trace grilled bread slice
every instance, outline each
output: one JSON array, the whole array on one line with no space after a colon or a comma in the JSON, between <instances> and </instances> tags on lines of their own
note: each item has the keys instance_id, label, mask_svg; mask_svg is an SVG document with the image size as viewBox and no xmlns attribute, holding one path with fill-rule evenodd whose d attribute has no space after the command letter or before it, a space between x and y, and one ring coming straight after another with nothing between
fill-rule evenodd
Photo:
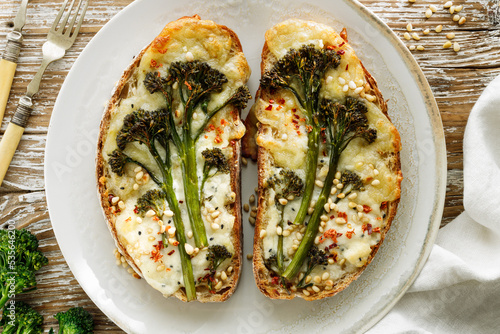
<instances>
[{"instance_id":1,"label":"grilled bread slice","mask_svg":"<svg viewBox=\"0 0 500 334\"><path fill-rule=\"evenodd\" d=\"M136 273L166 297L174 296L184 301L216 302L227 300L235 290L241 271L242 234L240 200L240 140L246 131L239 114L250 96L245 84L249 77L250 71L238 38L231 29L196 16L181 18L166 25L159 35L137 56L121 77L106 108L101 122L96 163L99 196L107 223L119 251Z\"/></svg>"},{"instance_id":2,"label":"grilled bread slice","mask_svg":"<svg viewBox=\"0 0 500 334\"><path fill-rule=\"evenodd\" d=\"M399 200L402 177L399 154L400 138L387 113L387 106L375 81L364 67L348 43L346 30L339 34L328 26L314 22L291 19L276 25L266 32L261 64L262 76L256 100L246 121L247 133L243 141L244 155L258 158L259 201L255 229L253 267L255 279L261 292L272 299L291 299L298 297L308 300L315 300L334 295L344 289L360 275L373 258L384 239L395 216Z\"/></svg>"}]
</instances>

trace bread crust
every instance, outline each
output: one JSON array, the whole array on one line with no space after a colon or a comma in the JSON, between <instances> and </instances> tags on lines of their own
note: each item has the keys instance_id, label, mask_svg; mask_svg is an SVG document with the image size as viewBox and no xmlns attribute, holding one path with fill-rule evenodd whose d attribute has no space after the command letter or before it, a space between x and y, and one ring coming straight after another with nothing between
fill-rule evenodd
<instances>
[{"instance_id":1,"label":"bread crust","mask_svg":"<svg viewBox=\"0 0 500 334\"><path fill-rule=\"evenodd\" d=\"M197 14L191 17L186 16L168 24L157 37L138 54L123 74L113 91L112 95L105 108L100 127L97 147L96 166L97 188L99 198L105 219L115 243L117 249L137 275L143 278L143 274L123 245L119 241L118 233L115 226L116 216L111 213L111 205L109 201L109 191L107 185L107 172L104 159L102 154L113 111L128 94L128 86L133 83L134 77L142 58L147 50L160 40L170 38L171 33L188 23L195 23L202 20ZM231 235L231 239L234 246L234 253L229 266L233 266L233 272L223 284L222 288L215 293L211 293L207 287L201 286L196 287L197 300L202 303L209 302L221 302L227 300L235 291L241 274L242 254L241 198L240 181L240 164L241 140L231 140L229 144L233 153L230 163L230 170L231 190L237 195L229 210L235 218ZM228 33L232 41L232 52L242 53L242 47L238 37L232 30L222 25L216 26ZM172 295L183 301L187 301L185 290L181 288ZM246 63L238 64L240 71L248 75L249 69ZM234 109L231 113L236 119L240 120L240 110Z\"/></svg>"},{"instance_id":2,"label":"bread crust","mask_svg":"<svg viewBox=\"0 0 500 334\"><path fill-rule=\"evenodd\" d=\"M345 275L333 285L332 290L324 290L307 296L299 290L295 292L286 290L272 280L271 273L264 264L264 254L263 243L260 237L261 230L265 224L264 217L267 207L267 202L264 197L266 176L265 169L272 165L273 159L269 151L256 144L255 136L263 132L263 126L258 122L253 109L245 121L247 128L247 133L243 140L243 155L257 160L258 166L258 183L259 187L258 200L258 209L255 226L254 239L253 274L257 285L262 293L272 299L291 299L299 297L309 301L333 296L344 289L361 275L365 268L369 265L382 243L396 214L400 198L402 175L400 157L401 140L397 130L393 129L394 139L393 143L395 153L390 159L392 170L397 177L396 200L387 203L386 223L381 232L380 240L376 245L372 246L372 250L365 264L357 270ZM378 106L386 117L390 120L387 110L387 103L383 98L376 81L366 69L360 61L366 81L370 86L370 91L366 92L375 96ZM262 50L261 75L277 61L268 48L267 38ZM277 97L271 95L259 88L255 99L269 100ZM344 28L340 35L347 44L347 33Z\"/></svg>"}]
</instances>

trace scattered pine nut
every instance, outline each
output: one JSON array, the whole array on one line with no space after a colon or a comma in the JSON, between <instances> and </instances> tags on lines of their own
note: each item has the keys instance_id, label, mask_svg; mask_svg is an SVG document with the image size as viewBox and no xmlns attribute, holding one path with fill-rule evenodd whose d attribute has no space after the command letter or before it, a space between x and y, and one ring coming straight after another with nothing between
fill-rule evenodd
<instances>
[{"instance_id":1,"label":"scattered pine nut","mask_svg":"<svg viewBox=\"0 0 500 334\"><path fill-rule=\"evenodd\" d=\"M436 25L435 32L440 33L442 31L443 27L442 25L438 25L437 27Z\"/></svg>"},{"instance_id":2,"label":"scattered pine nut","mask_svg":"<svg viewBox=\"0 0 500 334\"><path fill-rule=\"evenodd\" d=\"M418 41L419 39L420 41L420 38L418 34L416 33L412 33L412 37L413 39Z\"/></svg>"},{"instance_id":3,"label":"scattered pine nut","mask_svg":"<svg viewBox=\"0 0 500 334\"><path fill-rule=\"evenodd\" d=\"M421 51L425 50L424 46L420 45L418 45L417 48L417 50ZM378 185L380 182L381 181L375 180L372 182L372 185ZM374 181L378 181L378 183L376 182Z\"/></svg>"},{"instance_id":4,"label":"scattered pine nut","mask_svg":"<svg viewBox=\"0 0 500 334\"><path fill-rule=\"evenodd\" d=\"M246 158L244 157L242 157L242 164L245 166L247 166L248 162Z\"/></svg>"},{"instance_id":5,"label":"scattered pine nut","mask_svg":"<svg viewBox=\"0 0 500 334\"><path fill-rule=\"evenodd\" d=\"M453 44L449 41L448 40L445 44L444 42L443 48L446 49L451 47L452 45Z\"/></svg>"},{"instance_id":6,"label":"scattered pine nut","mask_svg":"<svg viewBox=\"0 0 500 334\"><path fill-rule=\"evenodd\" d=\"M452 1L447 1L443 6L443 8L448 9L453 5Z\"/></svg>"},{"instance_id":7,"label":"scattered pine nut","mask_svg":"<svg viewBox=\"0 0 500 334\"><path fill-rule=\"evenodd\" d=\"M466 18L465 17L461 17L459 21L458 22L459 25L463 25L466 21Z\"/></svg>"},{"instance_id":8,"label":"scattered pine nut","mask_svg":"<svg viewBox=\"0 0 500 334\"><path fill-rule=\"evenodd\" d=\"M252 194L249 199L249 203L252 204L255 202L255 196L256 195Z\"/></svg>"},{"instance_id":9,"label":"scattered pine nut","mask_svg":"<svg viewBox=\"0 0 500 334\"><path fill-rule=\"evenodd\" d=\"M248 260L252 260L253 258L253 254L248 254L246 255L247 259Z\"/></svg>"},{"instance_id":10,"label":"scattered pine nut","mask_svg":"<svg viewBox=\"0 0 500 334\"><path fill-rule=\"evenodd\" d=\"M249 221L251 225L254 225L256 221L256 219L252 217L249 217Z\"/></svg>"},{"instance_id":11,"label":"scattered pine nut","mask_svg":"<svg viewBox=\"0 0 500 334\"><path fill-rule=\"evenodd\" d=\"M452 31L450 34L449 32L446 36L447 39L452 40L455 36L455 35Z\"/></svg>"},{"instance_id":12,"label":"scattered pine nut","mask_svg":"<svg viewBox=\"0 0 500 334\"><path fill-rule=\"evenodd\" d=\"M453 16L453 21L457 22L458 21L460 20L460 16L457 14Z\"/></svg>"},{"instance_id":13,"label":"scattered pine nut","mask_svg":"<svg viewBox=\"0 0 500 334\"><path fill-rule=\"evenodd\" d=\"M430 32L430 30L429 29L425 29L423 32L424 35L428 35Z\"/></svg>"},{"instance_id":14,"label":"scattered pine nut","mask_svg":"<svg viewBox=\"0 0 500 334\"><path fill-rule=\"evenodd\" d=\"M408 23L406 27L407 31L410 32L413 30L413 27L411 23Z\"/></svg>"},{"instance_id":15,"label":"scattered pine nut","mask_svg":"<svg viewBox=\"0 0 500 334\"><path fill-rule=\"evenodd\" d=\"M431 9L427 9L425 13L425 17L428 18L430 18L431 17L433 13Z\"/></svg>"},{"instance_id":16,"label":"scattered pine nut","mask_svg":"<svg viewBox=\"0 0 500 334\"><path fill-rule=\"evenodd\" d=\"M249 212L249 204L245 203L243 207L243 208L245 212Z\"/></svg>"},{"instance_id":17,"label":"scattered pine nut","mask_svg":"<svg viewBox=\"0 0 500 334\"><path fill-rule=\"evenodd\" d=\"M460 51L460 47L458 43L459 42L455 42L453 48L455 52L456 52Z\"/></svg>"},{"instance_id":18,"label":"scattered pine nut","mask_svg":"<svg viewBox=\"0 0 500 334\"><path fill-rule=\"evenodd\" d=\"M455 12L455 5L454 7L453 5L449 7L449 12L450 14L454 14Z\"/></svg>"},{"instance_id":19,"label":"scattered pine nut","mask_svg":"<svg viewBox=\"0 0 500 334\"><path fill-rule=\"evenodd\" d=\"M261 230L260 233L260 237L261 239L265 238L267 234L266 230Z\"/></svg>"},{"instance_id":20,"label":"scattered pine nut","mask_svg":"<svg viewBox=\"0 0 500 334\"><path fill-rule=\"evenodd\" d=\"M457 5L459 6L455 6L455 12L457 12L457 13L461 11L463 9L463 5Z\"/></svg>"},{"instance_id":21,"label":"scattered pine nut","mask_svg":"<svg viewBox=\"0 0 500 334\"><path fill-rule=\"evenodd\" d=\"M437 7L436 6L431 4L429 7L429 9L433 12L431 13L435 13L437 11Z\"/></svg>"}]
</instances>

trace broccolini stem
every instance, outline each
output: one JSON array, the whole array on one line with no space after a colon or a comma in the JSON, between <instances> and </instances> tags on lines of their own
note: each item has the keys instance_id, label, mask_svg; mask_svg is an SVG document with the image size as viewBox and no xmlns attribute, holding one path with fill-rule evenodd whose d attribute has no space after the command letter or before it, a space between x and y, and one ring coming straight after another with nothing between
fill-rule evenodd
<instances>
[{"instance_id":1,"label":"broccolini stem","mask_svg":"<svg viewBox=\"0 0 500 334\"><path fill-rule=\"evenodd\" d=\"M277 265L279 272L280 276L283 273L284 269L284 260L283 239L283 235L281 234L279 235L278 235L277 256ZM281 227L281 228L283 232L283 222L284 206L280 204L278 204L278 206L281 216L278 226Z\"/></svg>"},{"instance_id":2,"label":"broccolini stem","mask_svg":"<svg viewBox=\"0 0 500 334\"><path fill-rule=\"evenodd\" d=\"M305 187L300 206L296 216L294 220L295 225L303 224L309 207L312 195L315 185L316 172L318 159L319 149L320 130L317 126L313 126L312 131L308 135L308 149L306 157L306 166L307 170L306 174Z\"/></svg>"},{"instance_id":3,"label":"broccolini stem","mask_svg":"<svg viewBox=\"0 0 500 334\"><path fill-rule=\"evenodd\" d=\"M338 151L334 150L331 155L330 162L330 167L325 180L324 185L318 198L313 212L309 221L303 238L292 260L286 269L282 276L290 281L300 270L309 250L313 244L319 229L320 217L324 209L324 206L330 194L330 192L336 172L340 155Z\"/></svg>"},{"instance_id":4,"label":"broccolini stem","mask_svg":"<svg viewBox=\"0 0 500 334\"><path fill-rule=\"evenodd\" d=\"M184 188L188 214L190 219L194 239L197 247L200 248L208 246L208 240L205 228L205 225L201 217L201 209L199 193L197 169L196 156L196 145L189 134L184 134L184 142L186 153L183 158L183 168Z\"/></svg>"},{"instance_id":5,"label":"broccolini stem","mask_svg":"<svg viewBox=\"0 0 500 334\"><path fill-rule=\"evenodd\" d=\"M4 289L2 289L2 298L0 300L0 307L2 310L9 299L9 295L8 290L10 285L6 285Z\"/></svg>"},{"instance_id":6,"label":"broccolini stem","mask_svg":"<svg viewBox=\"0 0 500 334\"><path fill-rule=\"evenodd\" d=\"M167 195L167 200L170 208L174 214L173 219L176 230L176 238L179 243L178 248L180 255L184 286L185 286L187 300L190 301L196 299L196 291L192 265L190 256L186 253L185 246L186 240L184 224L181 217L181 213L179 208L177 199L172 187L172 177L169 173L168 180L169 186L164 185L162 188ZM166 231L163 235L164 244L168 244L168 240L166 240Z\"/></svg>"}]
</instances>

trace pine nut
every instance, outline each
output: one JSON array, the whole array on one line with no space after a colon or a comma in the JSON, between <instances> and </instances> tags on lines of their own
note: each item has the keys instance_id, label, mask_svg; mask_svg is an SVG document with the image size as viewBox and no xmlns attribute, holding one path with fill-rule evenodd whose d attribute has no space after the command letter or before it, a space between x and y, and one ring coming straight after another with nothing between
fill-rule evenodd
<instances>
[{"instance_id":1,"label":"pine nut","mask_svg":"<svg viewBox=\"0 0 500 334\"><path fill-rule=\"evenodd\" d=\"M458 22L459 25L463 25L466 21L466 18L465 17L461 17L459 21Z\"/></svg>"},{"instance_id":2,"label":"pine nut","mask_svg":"<svg viewBox=\"0 0 500 334\"><path fill-rule=\"evenodd\" d=\"M431 9L427 9L425 13L425 17L428 18L430 18L431 17L433 13Z\"/></svg>"},{"instance_id":3,"label":"pine nut","mask_svg":"<svg viewBox=\"0 0 500 334\"><path fill-rule=\"evenodd\" d=\"M406 27L407 31L410 32L413 30L413 27L411 23L408 23Z\"/></svg>"},{"instance_id":4,"label":"pine nut","mask_svg":"<svg viewBox=\"0 0 500 334\"><path fill-rule=\"evenodd\" d=\"M446 49L451 47L452 45L453 44L449 41L448 41L444 43L443 48Z\"/></svg>"},{"instance_id":5,"label":"pine nut","mask_svg":"<svg viewBox=\"0 0 500 334\"><path fill-rule=\"evenodd\" d=\"M460 51L460 47L458 43L456 42L455 41L453 48L455 52L456 52Z\"/></svg>"},{"instance_id":6,"label":"pine nut","mask_svg":"<svg viewBox=\"0 0 500 334\"><path fill-rule=\"evenodd\" d=\"M456 37L455 36L455 35L452 31L450 34L449 32L446 36L447 39L451 40Z\"/></svg>"},{"instance_id":7,"label":"pine nut","mask_svg":"<svg viewBox=\"0 0 500 334\"><path fill-rule=\"evenodd\" d=\"M437 27L436 25L435 32L440 33L442 31L443 27L442 25L438 25Z\"/></svg>"},{"instance_id":8,"label":"pine nut","mask_svg":"<svg viewBox=\"0 0 500 334\"><path fill-rule=\"evenodd\" d=\"M455 22L459 21L460 18L461 17L457 14L453 16L453 21L455 21Z\"/></svg>"}]
</instances>

